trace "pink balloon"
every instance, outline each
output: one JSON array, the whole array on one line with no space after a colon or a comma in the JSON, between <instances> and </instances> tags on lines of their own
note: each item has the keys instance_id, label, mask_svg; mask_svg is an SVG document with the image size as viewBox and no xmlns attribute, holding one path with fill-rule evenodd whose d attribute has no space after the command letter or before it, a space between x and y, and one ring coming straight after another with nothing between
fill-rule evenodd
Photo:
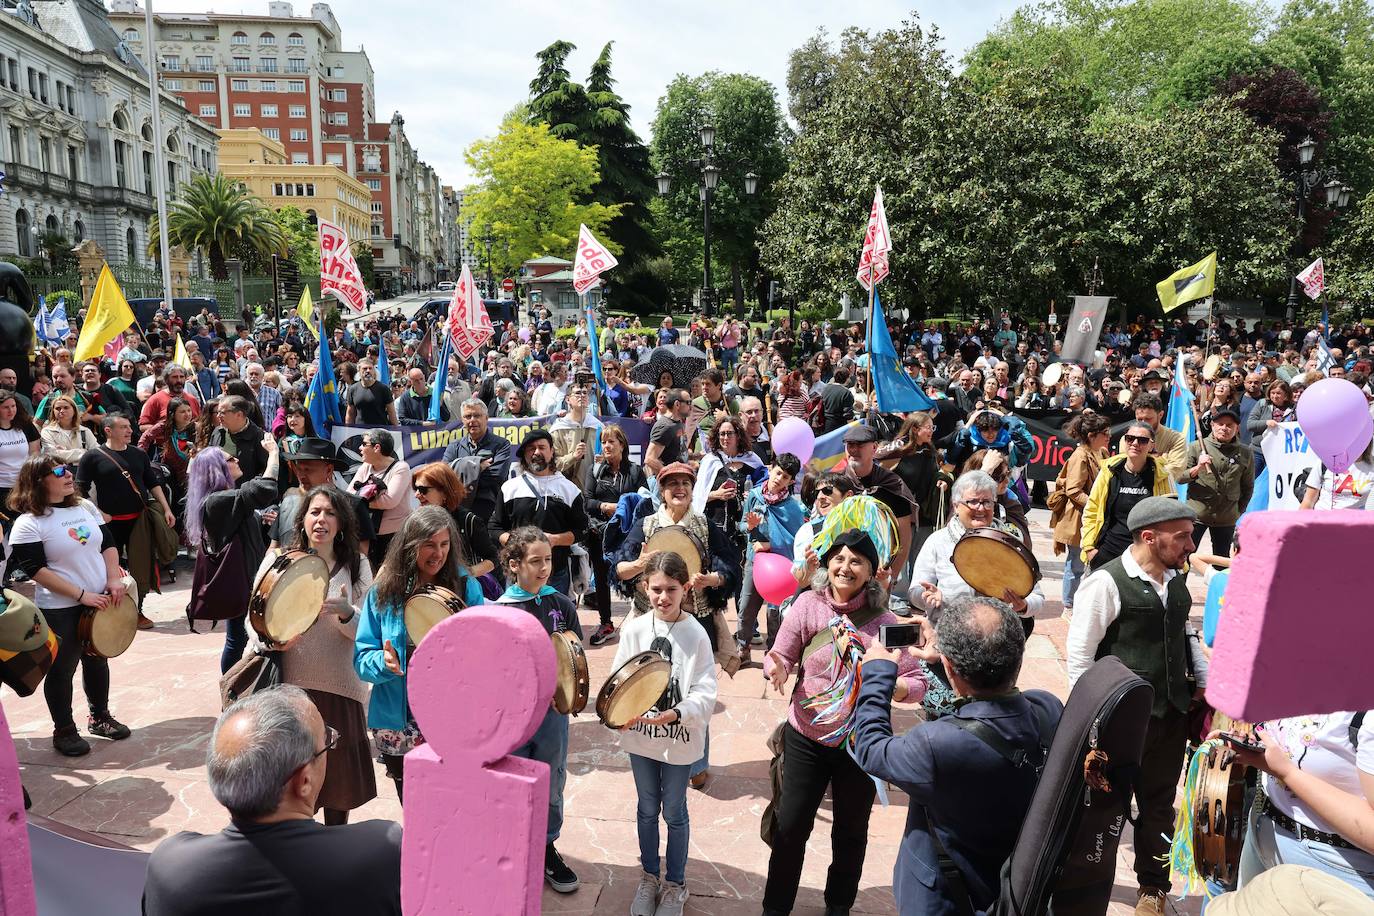
<instances>
[{"instance_id":1,"label":"pink balloon","mask_svg":"<svg viewBox=\"0 0 1374 916\"><path fill-rule=\"evenodd\" d=\"M787 417L776 424L771 441L775 454L789 453L795 455L804 467L811 458L815 444L815 435L806 421L796 417Z\"/></svg>"},{"instance_id":2,"label":"pink balloon","mask_svg":"<svg viewBox=\"0 0 1374 916\"><path fill-rule=\"evenodd\" d=\"M518 333L519 339L523 342L528 342L531 337L531 332L529 328L521 327Z\"/></svg>"},{"instance_id":3,"label":"pink balloon","mask_svg":"<svg viewBox=\"0 0 1374 916\"><path fill-rule=\"evenodd\" d=\"M1337 473L1342 473L1359 458L1374 437L1374 421L1365 396L1356 385L1344 379L1327 377L1308 387L1297 403L1296 413L1299 426L1311 447L1326 466Z\"/></svg>"},{"instance_id":4,"label":"pink balloon","mask_svg":"<svg viewBox=\"0 0 1374 916\"><path fill-rule=\"evenodd\" d=\"M755 553L752 570L754 584L758 593L768 604L780 604L796 592L798 585L792 573L792 562L785 557L771 552Z\"/></svg>"}]
</instances>

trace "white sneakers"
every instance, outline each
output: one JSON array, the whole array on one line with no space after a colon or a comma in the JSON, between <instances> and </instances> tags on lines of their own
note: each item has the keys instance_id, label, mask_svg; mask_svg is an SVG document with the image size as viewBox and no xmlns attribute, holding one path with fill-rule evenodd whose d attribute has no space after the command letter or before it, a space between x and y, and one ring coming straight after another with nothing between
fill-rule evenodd
<instances>
[{"instance_id":1,"label":"white sneakers","mask_svg":"<svg viewBox=\"0 0 1374 916\"><path fill-rule=\"evenodd\" d=\"M643 872L630 908L630 916L682 916L688 895L685 885L664 881L661 886L662 892L660 897L660 882L658 877Z\"/></svg>"},{"instance_id":2,"label":"white sneakers","mask_svg":"<svg viewBox=\"0 0 1374 916\"><path fill-rule=\"evenodd\" d=\"M655 916L659 887L659 877L646 873L642 874L639 884L629 910L630 916Z\"/></svg>"},{"instance_id":3,"label":"white sneakers","mask_svg":"<svg viewBox=\"0 0 1374 916\"><path fill-rule=\"evenodd\" d=\"M676 884L669 882L665 882L657 908L653 916L682 916L685 904L688 898L688 893L684 884Z\"/></svg>"}]
</instances>

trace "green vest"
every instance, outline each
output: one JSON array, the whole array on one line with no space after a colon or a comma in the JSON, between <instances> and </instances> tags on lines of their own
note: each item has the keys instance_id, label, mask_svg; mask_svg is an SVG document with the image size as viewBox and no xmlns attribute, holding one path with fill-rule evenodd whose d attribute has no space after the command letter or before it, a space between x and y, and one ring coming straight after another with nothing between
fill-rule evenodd
<instances>
[{"instance_id":1,"label":"green vest","mask_svg":"<svg viewBox=\"0 0 1374 916\"><path fill-rule=\"evenodd\" d=\"M1192 603L1185 573L1177 574L1167 585L1167 607L1162 605L1152 585L1127 573L1120 557L1109 562L1102 567L1113 579L1119 595L1120 611L1097 647L1095 659L1113 655L1136 674L1149 682L1154 690L1153 717L1163 717L1171 706L1185 713L1191 704L1191 691L1188 680L1188 653L1185 629Z\"/></svg>"}]
</instances>

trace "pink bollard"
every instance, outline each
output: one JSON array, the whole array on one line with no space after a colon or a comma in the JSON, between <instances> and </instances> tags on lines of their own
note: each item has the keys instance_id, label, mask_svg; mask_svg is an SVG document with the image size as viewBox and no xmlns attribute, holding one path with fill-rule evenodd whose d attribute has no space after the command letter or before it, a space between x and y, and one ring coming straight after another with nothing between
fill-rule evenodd
<instances>
[{"instance_id":1,"label":"pink bollard","mask_svg":"<svg viewBox=\"0 0 1374 916\"><path fill-rule=\"evenodd\" d=\"M1225 611L1220 618L1205 694L1211 705L1233 717L1250 723L1282 717L1374 708L1374 680L1369 677L1368 647L1374 644L1374 628L1364 571L1374 553L1374 514L1358 511L1271 511L1249 514L1242 523L1242 550L1233 565L1225 593Z\"/></svg>"},{"instance_id":2,"label":"pink bollard","mask_svg":"<svg viewBox=\"0 0 1374 916\"><path fill-rule=\"evenodd\" d=\"M25 811L23 805L23 792L16 753L4 713L0 706L0 916L32 916L36 913L35 892Z\"/></svg>"},{"instance_id":3,"label":"pink bollard","mask_svg":"<svg viewBox=\"0 0 1374 916\"><path fill-rule=\"evenodd\" d=\"M556 661L550 638L533 616L520 609L488 605L467 609L432 628L411 660L408 670L409 703L426 742L405 757L405 817L402 856L402 911L409 916L448 914L538 914L540 910L550 771L544 763L506 756L534 734L549 706L555 687Z\"/></svg>"}]
</instances>

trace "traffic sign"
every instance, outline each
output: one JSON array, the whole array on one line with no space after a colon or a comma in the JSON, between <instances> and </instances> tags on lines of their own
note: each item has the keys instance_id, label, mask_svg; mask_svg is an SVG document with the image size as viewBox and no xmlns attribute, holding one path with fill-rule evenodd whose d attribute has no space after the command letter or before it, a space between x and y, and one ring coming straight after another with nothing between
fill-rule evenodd
<instances>
[{"instance_id":1,"label":"traffic sign","mask_svg":"<svg viewBox=\"0 0 1374 916\"><path fill-rule=\"evenodd\" d=\"M505 291L510 292L515 289L515 282L513 278L507 277L502 282L502 289Z\"/></svg>"}]
</instances>

